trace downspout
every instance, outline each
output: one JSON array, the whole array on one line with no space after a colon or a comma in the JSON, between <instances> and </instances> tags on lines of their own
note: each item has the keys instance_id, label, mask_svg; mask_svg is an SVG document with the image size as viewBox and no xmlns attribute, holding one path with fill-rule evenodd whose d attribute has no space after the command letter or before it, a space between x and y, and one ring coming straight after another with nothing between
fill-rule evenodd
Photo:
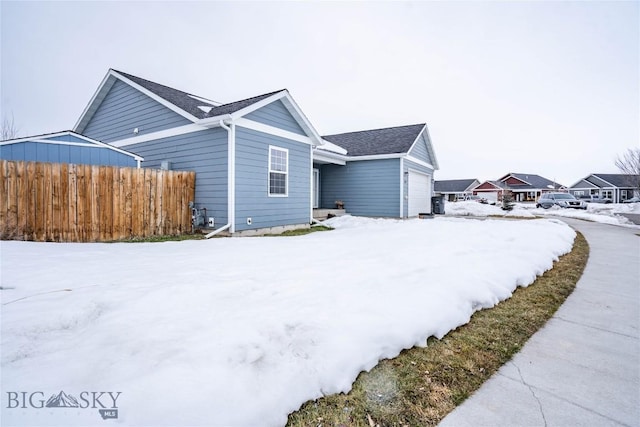
<instances>
[{"instance_id":1,"label":"downspout","mask_svg":"<svg viewBox=\"0 0 640 427\"><path fill-rule=\"evenodd\" d=\"M140 159L136 159L137 165L137 169L140 169L141 167L141 163Z\"/></svg>"},{"instance_id":2,"label":"downspout","mask_svg":"<svg viewBox=\"0 0 640 427\"><path fill-rule=\"evenodd\" d=\"M405 200L404 189L405 184L404 180L405 178L404 169L404 158L400 157L400 204L399 208L400 214L400 218L403 219L404 217L404 198Z\"/></svg>"},{"instance_id":3,"label":"downspout","mask_svg":"<svg viewBox=\"0 0 640 427\"><path fill-rule=\"evenodd\" d=\"M315 147L313 144L310 148L310 168L309 168L311 173L310 182L310 202L309 206L310 210L310 221L312 224L314 220L313 213L314 207L313 209L314 203L314 176L313 155L313 151Z\"/></svg>"},{"instance_id":4,"label":"downspout","mask_svg":"<svg viewBox=\"0 0 640 427\"><path fill-rule=\"evenodd\" d=\"M213 231L205 236L207 239L214 236L219 233L228 229L230 233L235 233L235 151L235 125L232 121L228 127L223 120L220 119L219 126L227 131L228 135L228 160L227 164L228 170L228 192L227 196L228 202L228 220L226 224L220 228Z\"/></svg>"}]
</instances>

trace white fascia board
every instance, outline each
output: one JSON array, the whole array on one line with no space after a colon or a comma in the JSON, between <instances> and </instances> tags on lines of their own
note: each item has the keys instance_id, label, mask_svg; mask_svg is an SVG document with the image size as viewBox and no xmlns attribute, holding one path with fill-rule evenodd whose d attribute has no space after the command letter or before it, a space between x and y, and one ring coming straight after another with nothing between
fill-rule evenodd
<instances>
[{"instance_id":1,"label":"white fascia board","mask_svg":"<svg viewBox=\"0 0 640 427\"><path fill-rule=\"evenodd\" d=\"M264 133L307 144L313 145L311 138L282 129L244 118L239 118L233 121L236 125Z\"/></svg>"},{"instance_id":2,"label":"white fascia board","mask_svg":"<svg viewBox=\"0 0 640 427\"><path fill-rule=\"evenodd\" d=\"M394 153L392 154L371 155L359 156L342 156L348 161L354 161L379 160L390 159L403 158L407 155L404 153Z\"/></svg>"},{"instance_id":3,"label":"white fascia board","mask_svg":"<svg viewBox=\"0 0 640 427\"><path fill-rule=\"evenodd\" d=\"M435 170L439 170L439 166L434 148L433 147L428 128L428 127L425 123L424 131L426 134L427 138L427 148L432 158L433 165L433 169Z\"/></svg>"},{"instance_id":4,"label":"white fascia board","mask_svg":"<svg viewBox=\"0 0 640 427\"><path fill-rule=\"evenodd\" d=\"M110 70L110 73L115 77L133 87L162 105L193 122L197 122L199 119L182 109L162 98L145 88L129 79L125 77L113 70Z\"/></svg>"},{"instance_id":5,"label":"white fascia board","mask_svg":"<svg viewBox=\"0 0 640 427\"><path fill-rule=\"evenodd\" d=\"M109 149L134 158L136 160L144 161L142 157L128 151L120 149L113 145L98 141L77 133L69 131L62 132L30 138L24 138L13 140L0 142L0 145L6 145L24 142L30 142L50 144L86 147L101 148ZM85 141L84 143L69 141L62 141L47 139L48 138L58 137L61 136L72 136Z\"/></svg>"},{"instance_id":6,"label":"white fascia board","mask_svg":"<svg viewBox=\"0 0 640 427\"><path fill-rule=\"evenodd\" d=\"M322 150L316 150L315 153L323 152L324 157L331 159L345 161L366 161L375 160L396 159L400 159L406 157L406 153L399 153L385 154L375 155L353 156L347 156Z\"/></svg>"},{"instance_id":7,"label":"white fascia board","mask_svg":"<svg viewBox=\"0 0 640 427\"><path fill-rule=\"evenodd\" d=\"M96 144L89 143L83 142L82 143L78 142L62 141L52 140L33 138L34 139L29 139L17 141L18 140L10 141L6 141L0 142L0 145L4 146L5 145L9 145L18 143L29 142L49 144L56 145L65 145L87 147L96 147Z\"/></svg>"},{"instance_id":8,"label":"white fascia board","mask_svg":"<svg viewBox=\"0 0 640 427\"><path fill-rule=\"evenodd\" d=\"M509 173L498 181L502 182L506 181L509 177L511 177L528 185L531 185L532 187L532 184L520 178L513 175L513 173ZM507 185L509 185L508 183Z\"/></svg>"},{"instance_id":9,"label":"white fascia board","mask_svg":"<svg viewBox=\"0 0 640 427\"><path fill-rule=\"evenodd\" d=\"M430 136L429 134L427 125L425 124L423 128L418 135L407 151L407 156L420 140L423 134L427 135L426 136L426 140L427 150L429 154L433 160L434 165L430 165L425 162L420 163L428 166L434 170L438 170L439 168L435 152L432 145ZM406 158L417 163L422 161L416 159L414 160L410 158L412 156L409 156Z\"/></svg>"},{"instance_id":10,"label":"white fascia board","mask_svg":"<svg viewBox=\"0 0 640 427\"><path fill-rule=\"evenodd\" d=\"M334 164L342 165L346 165L346 160L342 158L338 158L335 154L315 149L317 150L313 150L313 157L314 161L322 161Z\"/></svg>"},{"instance_id":11,"label":"white fascia board","mask_svg":"<svg viewBox=\"0 0 640 427\"><path fill-rule=\"evenodd\" d=\"M613 184L600 177L599 175L593 174L591 174L595 177L604 182L608 184L613 188L618 188Z\"/></svg>"},{"instance_id":12,"label":"white fascia board","mask_svg":"<svg viewBox=\"0 0 640 427\"><path fill-rule=\"evenodd\" d=\"M303 128L306 129L314 145L319 146L324 144L324 142L320 136L290 95L287 90L283 90L231 114L233 120L236 120L261 108L277 100L282 100L284 105L299 123L302 122Z\"/></svg>"},{"instance_id":13,"label":"white fascia board","mask_svg":"<svg viewBox=\"0 0 640 427\"><path fill-rule=\"evenodd\" d=\"M268 97L254 103L233 113L231 113L232 119L236 119L248 114L261 108L271 103L284 97L287 91L283 90Z\"/></svg>"},{"instance_id":14,"label":"white fascia board","mask_svg":"<svg viewBox=\"0 0 640 427\"><path fill-rule=\"evenodd\" d=\"M73 134L73 136L80 138L99 146L127 155L132 157L136 160L143 161L143 157L139 156L135 154L119 148L113 145L105 143L100 141L94 140L83 135Z\"/></svg>"},{"instance_id":15,"label":"white fascia board","mask_svg":"<svg viewBox=\"0 0 640 427\"><path fill-rule=\"evenodd\" d=\"M195 124L189 124L156 132L111 142L109 145L116 147L122 147L140 143L175 136L196 132L203 131L209 128Z\"/></svg>"},{"instance_id":16,"label":"white fascia board","mask_svg":"<svg viewBox=\"0 0 640 427\"><path fill-rule=\"evenodd\" d=\"M413 149L420 139L426 127L426 123L418 134L416 138L407 151L407 155Z\"/></svg>"},{"instance_id":17,"label":"white fascia board","mask_svg":"<svg viewBox=\"0 0 640 427\"><path fill-rule=\"evenodd\" d=\"M586 179L593 175L589 175L577 181L572 185L567 188L572 189L596 189L601 188L596 185L588 181ZM583 181L588 184L592 186L590 187L574 187Z\"/></svg>"},{"instance_id":18,"label":"white fascia board","mask_svg":"<svg viewBox=\"0 0 640 427\"><path fill-rule=\"evenodd\" d=\"M106 95L115 82L115 78L110 80L108 79L112 76L111 69L110 69L102 80L88 104L87 104L73 128L73 132L80 132L85 129L79 129L79 127L89 113L92 108L96 102L100 103L106 96ZM92 112L91 110L91 115L97 110L97 106Z\"/></svg>"},{"instance_id":19,"label":"white fascia board","mask_svg":"<svg viewBox=\"0 0 640 427\"><path fill-rule=\"evenodd\" d=\"M199 120L197 124L204 127L209 128L219 127L222 120L226 124L230 124L233 118L230 114L224 114Z\"/></svg>"},{"instance_id":20,"label":"white fascia board","mask_svg":"<svg viewBox=\"0 0 640 427\"><path fill-rule=\"evenodd\" d=\"M325 139L323 139L323 143L324 143L322 146L318 147L319 149L339 154L346 155L348 154L347 150L337 145L330 142Z\"/></svg>"},{"instance_id":21,"label":"white fascia board","mask_svg":"<svg viewBox=\"0 0 640 427\"><path fill-rule=\"evenodd\" d=\"M471 190L481 184L480 183L476 178L473 182L462 191L463 193L466 192L471 191Z\"/></svg>"},{"instance_id":22,"label":"white fascia board","mask_svg":"<svg viewBox=\"0 0 640 427\"><path fill-rule=\"evenodd\" d=\"M485 182L480 183L476 186L472 188L472 191L494 191L490 189L478 189L477 187L486 183L493 186L495 189L499 190L503 190L503 188L496 185L488 181L483 181Z\"/></svg>"},{"instance_id":23,"label":"white fascia board","mask_svg":"<svg viewBox=\"0 0 640 427\"><path fill-rule=\"evenodd\" d=\"M34 138L42 139L67 135L71 133L75 136L80 136L79 134L73 133L69 131L58 132L49 134L35 135L30 137L26 137L15 139L0 141L0 145L7 145L17 143L30 141L34 141Z\"/></svg>"},{"instance_id":24,"label":"white fascia board","mask_svg":"<svg viewBox=\"0 0 640 427\"><path fill-rule=\"evenodd\" d=\"M109 90L115 82L115 80L109 80L110 76L127 84L169 109L193 122L200 120L184 110L169 102L143 87L120 74L114 70L110 69L87 106L84 110L73 129L75 131L82 131L85 129L79 129L80 125L85 119L88 114L93 114L97 108L92 108L96 102L101 103Z\"/></svg>"},{"instance_id":25,"label":"white fascia board","mask_svg":"<svg viewBox=\"0 0 640 427\"><path fill-rule=\"evenodd\" d=\"M430 164L412 156L408 155L406 157L407 161L408 160L419 165L427 167L433 170L434 170L434 166Z\"/></svg>"},{"instance_id":26,"label":"white fascia board","mask_svg":"<svg viewBox=\"0 0 640 427\"><path fill-rule=\"evenodd\" d=\"M307 129L311 133L311 137L314 141L316 146L322 146L325 142L313 126L302 110L298 105L293 99L291 95L286 90L283 100L283 104L288 108L292 115L302 121Z\"/></svg>"}]
</instances>

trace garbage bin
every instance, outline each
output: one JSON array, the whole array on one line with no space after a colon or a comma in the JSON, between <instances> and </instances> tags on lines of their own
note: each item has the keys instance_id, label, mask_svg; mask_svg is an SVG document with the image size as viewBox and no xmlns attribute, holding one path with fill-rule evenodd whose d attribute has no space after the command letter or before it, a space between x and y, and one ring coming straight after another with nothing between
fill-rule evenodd
<instances>
[{"instance_id":1,"label":"garbage bin","mask_svg":"<svg viewBox=\"0 0 640 427\"><path fill-rule=\"evenodd\" d=\"M432 209L432 213L435 214L445 214L444 199L444 195L439 195L441 196L433 196L431 199Z\"/></svg>"}]
</instances>

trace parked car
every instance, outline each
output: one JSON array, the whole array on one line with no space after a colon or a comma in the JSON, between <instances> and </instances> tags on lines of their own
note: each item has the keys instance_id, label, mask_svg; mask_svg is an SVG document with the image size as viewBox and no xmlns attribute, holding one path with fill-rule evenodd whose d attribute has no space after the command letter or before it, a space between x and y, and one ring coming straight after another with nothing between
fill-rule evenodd
<instances>
[{"instance_id":1,"label":"parked car","mask_svg":"<svg viewBox=\"0 0 640 427\"><path fill-rule=\"evenodd\" d=\"M536 203L536 207L539 208L549 209L553 206L558 206L564 208L587 209L587 206L585 202L577 199L572 195L568 193L559 193L552 192L548 193L543 193Z\"/></svg>"},{"instance_id":2,"label":"parked car","mask_svg":"<svg viewBox=\"0 0 640 427\"><path fill-rule=\"evenodd\" d=\"M588 203L596 203L609 204L614 202L610 199L606 198L593 197L585 200Z\"/></svg>"},{"instance_id":3,"label":"parked car","mask_svg":"<svg viewBox=\"0 0 640 427\"><path fill-rule=\"evenodd\" d=\"M639 203L640 201L640 197L633 197L629 199L623 201L623 203Z\"/></svg>"}]
</instances>

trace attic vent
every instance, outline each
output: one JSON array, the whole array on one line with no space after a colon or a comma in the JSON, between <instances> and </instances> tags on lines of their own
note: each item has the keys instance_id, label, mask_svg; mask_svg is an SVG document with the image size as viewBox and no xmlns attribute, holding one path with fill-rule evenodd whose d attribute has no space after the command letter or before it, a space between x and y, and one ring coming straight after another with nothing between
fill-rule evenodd
<instances>
[{"instance_id":1,"label":"attic vent","mask_svg":"<svg viewBox=\"0 0 640 427\"><path fill-rule=\"evenodd\" d=\"M209 114L210 112L213 108L212 106L198 106L198 108L206 114Z\"/></svg>"}]
</instances>

